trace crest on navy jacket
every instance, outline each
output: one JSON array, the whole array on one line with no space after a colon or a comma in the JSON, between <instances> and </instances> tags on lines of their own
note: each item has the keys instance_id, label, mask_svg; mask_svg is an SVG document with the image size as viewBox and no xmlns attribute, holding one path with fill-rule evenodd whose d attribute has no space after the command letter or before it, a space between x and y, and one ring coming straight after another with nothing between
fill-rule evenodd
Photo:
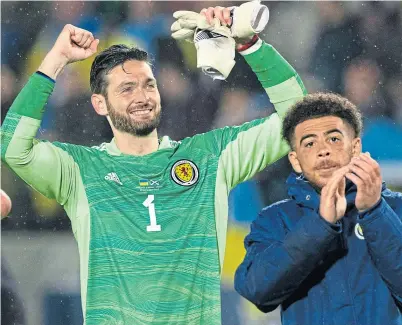
<instances>
[{"instance_id":1,"label":"crest on navy jacket","mask_svg":"<svg viewBox=\"0 0 402 325\"><path fill-rule=\"evenodd\" d=\"M365 239L363 235L363 231L359 223L358 222L355 226L355 233L356 237L362 240L364 240Z\"/></svg>"}]
</instances>

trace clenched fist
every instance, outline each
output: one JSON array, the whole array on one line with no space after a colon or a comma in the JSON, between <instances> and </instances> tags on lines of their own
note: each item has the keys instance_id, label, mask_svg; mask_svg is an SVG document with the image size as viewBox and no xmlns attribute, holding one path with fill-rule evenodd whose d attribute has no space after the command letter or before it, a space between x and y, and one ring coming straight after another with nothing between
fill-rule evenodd
<instances>
[{"instance_id":1,"label":"clenched fist","mask_svg":"<svg viewBox=\"0 0 402 325\"><path fill-rule=\"evenodd\" d=\"M94 38L90 32L80 28L74 26L70 24L66 24L56 41L51 51L52 52L58 55L65 60L66 64L71 63L85 59L96 53L99 40Z\"/></svg>"},{"instance_id":2,"label":"clenched fist","mask_svg":"<svg viewBox=\"0 0 402 325\"><path fill-rule=\"evenodd\" d=\"M52 78L55 79L62 70L67 64L86 59L96 53L99 42L99 39L95 39L91 32L74 26L70 24L66 24L49 53L47 55L39 68L40 71Z\"/></svg>"}]
</instances>

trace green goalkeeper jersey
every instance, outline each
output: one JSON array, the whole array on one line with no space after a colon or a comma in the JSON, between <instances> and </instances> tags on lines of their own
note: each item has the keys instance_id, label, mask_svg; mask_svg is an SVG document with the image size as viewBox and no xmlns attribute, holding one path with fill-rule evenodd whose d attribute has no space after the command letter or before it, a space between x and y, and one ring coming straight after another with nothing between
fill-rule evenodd
<instances>
[{"instance_id":1,"label":"green goalkeeper jersey","mask_svg":"<svg viewBox=\"0 0 402 325\"><path fill-rule=\"evenodd\" d=\"M213 325L221 323L220 302L220 276L225 248L228 211L227 195L235 185L248 179L286 154L289 149L281 135L281 118L295 101L303 97L305 90L296 72L270 45L260 42L259 48L245 57L275 106L276 114L235 127L225 127L176 142L166 137L161 138L158 150L145 156L134 156L121 153L113 140L95 148L57 142L39 141L34 138L39 128L45 104L54 87L54 82L39 74L33 75L15 100L2 126L2 160L28 184L46 196L57 200L65 209L70 219L79 250L80 262L81 295L85 324L174 325L202 324Z\"/></svg>"}]
</instances>

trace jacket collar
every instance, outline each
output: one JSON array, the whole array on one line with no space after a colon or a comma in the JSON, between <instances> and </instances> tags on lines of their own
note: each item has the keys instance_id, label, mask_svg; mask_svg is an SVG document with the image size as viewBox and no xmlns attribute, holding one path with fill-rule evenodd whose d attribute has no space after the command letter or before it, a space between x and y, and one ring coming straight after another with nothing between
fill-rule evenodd
<instances>
[{"instance_id":1,"label":"jacket collar","mask_svg":"<svg viewBox=\"0 0 402 325\"><path fill-rule=\"evenodd\" d=\"M288 178L286 182L288 188L288 192L289 196L299 204L308 207L317 211L319 211L320 197L319 193L304 176L303 174L297 174L292 172ZM356 185L352 182L346 179L346 186L345 193L347 201L347 210L354 208L357 189ZM387 188L384 182L382 185L382 192Z\"/></svg>"}]
</instances>

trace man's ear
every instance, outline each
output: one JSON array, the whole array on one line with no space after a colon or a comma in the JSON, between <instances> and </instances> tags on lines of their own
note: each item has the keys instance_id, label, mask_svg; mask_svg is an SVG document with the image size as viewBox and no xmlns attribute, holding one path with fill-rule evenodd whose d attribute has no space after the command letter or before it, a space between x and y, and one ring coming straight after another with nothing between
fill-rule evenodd
<instances>
[{"instance_id":1,"label":"man's ear","mask_svg":"<svg viewBox=\"0 0 402 325\"><path fill-rule=\"evenodd\" d=\"M108 111L105 98L103 95L99 94L92 94L91 98L91 102L97 114L104 116L106 116L108 115Z\"/></svg>"},{"instance_id":2,"label":"man's ear","mask_svg":"<svg viewBox=\"0 0 402 325\"><path fill-rule=\"evenodd\" d=\"M302 171L300 163L298 159L296 151L290 151L288 154L288 158L293 168L296 173L302 173Z\"/></svg>"},{"instance_id":3,"label":"man's ear","mask_svg":"<svg viewBox=\"0 0 402 325\"><path fill-rule=\"evenodd\" d=\"M354 156L358 156L362 151L362 145L361 138L359 137L352 139L352 155Z\"/></svg>"}]
</instances>

